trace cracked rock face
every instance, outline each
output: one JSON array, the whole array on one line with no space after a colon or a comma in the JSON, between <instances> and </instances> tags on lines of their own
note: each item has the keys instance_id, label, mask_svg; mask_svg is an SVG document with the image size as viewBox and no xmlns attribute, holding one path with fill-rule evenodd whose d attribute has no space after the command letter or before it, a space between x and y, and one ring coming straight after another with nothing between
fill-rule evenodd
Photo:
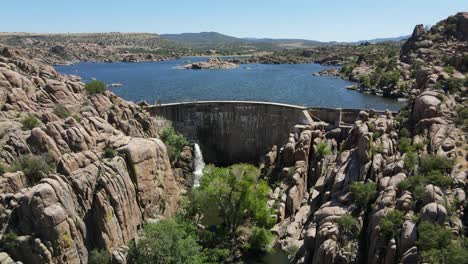
<instances>
[{"instance_id":1,"label":"cracked rock face","mask_svg":"<svg viewBox=\"0 0 468 264\"><path fill-rule=\"evenodd\" d=\"M6 173L0 176L0 211L3 230L16 233L18 246L0 254L1 263L9 263L13 260L25 263L87 263L89 251L95 248L110 250L116 263L125 263L126 246L134 237L147 219L173 216L176 211L181 190L179 180L172 170L165 145L158 139L158 128L153 120L140 106L124 101L109 92L93 95L88 95L82 82L75 77L59 75L52 68L37 61L26 58L9 48L0 55L0 99L3 104L0 119L3 137L0 142L0 159L3 164L11 164L22 155L47 155L51 157L50 163L55 165L56 171L43 176L38 182L21 171ZM21 120L26 116L33 116L40 121L37 126L31 129L21 130ZM110 148L118 151L116 157L103 157L104 148ZM54 109L58 105L63 106L69 113L61 118Z\"/></svg>"}]
</instances>

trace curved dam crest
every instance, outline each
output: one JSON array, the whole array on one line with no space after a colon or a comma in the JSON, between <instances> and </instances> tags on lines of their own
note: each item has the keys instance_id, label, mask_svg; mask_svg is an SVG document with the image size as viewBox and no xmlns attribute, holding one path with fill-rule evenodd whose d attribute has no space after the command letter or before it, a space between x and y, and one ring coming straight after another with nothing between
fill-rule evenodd
<instances>
[{"instance_id":1,"label":"curved dam crest","mask_svg":"<svg viewBox=\"0 0 468 264\"><path fill-rule=\"evenodd\" d=\"M323 121L337 127L348 128L356 120L361 109L342 109L315 107L308 107L278 103L249 101L199 101L174 103L147 106L148 112L157 119L160 126L172 125L177 132L183 135L192 142L197 142L203 151L205 162L220 165L228 165L239 162L257 163L274 145L281 146L287 142L289 133L294 132L298 126L310 125L314 121ZM376 111L376 114L382 114L384 111Z\"/></svg>"}]
</instances>

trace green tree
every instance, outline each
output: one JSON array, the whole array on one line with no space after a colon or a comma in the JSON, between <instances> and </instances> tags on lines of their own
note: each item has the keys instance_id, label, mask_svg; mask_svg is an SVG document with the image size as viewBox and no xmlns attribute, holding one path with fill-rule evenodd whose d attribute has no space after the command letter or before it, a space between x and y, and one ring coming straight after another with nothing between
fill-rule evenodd
<instances>
[{"instance_id":1,"label":"green tree","mask_svg":"<svg viewBox=\"0 0 468 264\"><path fill-rule=\"evenodd\" d=\"M190 264L204 263L204 257L202 253L202 248L198 243L198 237L195 226L188 221L177 219L169 219L159 221L161 222L147 224L144 228L144 236L139 240L137 245L131 245L128 257L131 263L144 264L148 263L159 264L177 264L192 263Z\"/></svg>"},{"instance_id":2,"label":"green tree","mask_svg":"<svg viewBox=\"0 0 468 264\"><path fill-rule=\"evenodd\" d=\"M264 228L257 227L253 227L252 232L249 238L248 242L245 247L248 250L254 252L264 252L268 250L268 247L273 240L273 237L272 232Z\"/></svg>"},{"instance_id":3,"label":"green tree","mask_svg":"<svg viewBox=\"0 0 468 264\"><path fill-rule=\"evenodd\" d=\"M167 147L168 154L171 161L175 161L178 157L182 151L184 146L186 146L190 144L184 136L176 132L173 127L167 127L162 130L160 135L161 139L165 144Z\"/></svg>"},{"instance_id":4,"label":"green tree","mask_svg":"<svg viewBox=\"0 0 468 264\"><path fill-rule=\"evenodd\" d=\"M370 77L368 75L364 75L360 77L360 83L366 88L370 88L372 86L371 83Z\"/></svg>"},{"instance_id":5,"label":"green tree","mask_svg":"<svg viewBox=\"0 0 468 264\"><path fill-rule=\"evenodd\" d=\"M358 236L359 228L359 224L358 222L353 216L349 215L342 215L341 217L337 219L337 222L341 232L343 233L343 240L346 241L351 238L355 238Z\"/></svg>"},{"instance_id":6,"label":"green tree","mask_svg":"<svg viewBox=\"0 0 468 264\"><path fill-rule=\"evenodd\" d=\"M198 199L192 198L192 203L206 203L203 206L193 205L195 207L212 207L217 213L221 219L222 226L234 242L238 227L248 220L261 227L270 227L273 223L271 216L271 210L267 205L268 196L270 189L265 181L258 179L259 171L256 167L248 164L236 164L226 168L221 168L210 165L205 167L204 174L200 181L200 186L196 194L203 194L205 199Z\"/></svg>"},{"instance_id":7,"label":"green tree","mask_svg":"<svg viewBox=\"0 0 468 264\"><path fill-rule=\"evenodd\" d=\"M327 155L329 155L333 152L332 151L328 143L326 142L321 142L317 144L315 154L317 162L318 161L322 159Z\"/></svg>"},{"instance_id":8,"label":"green tree","mask_svg":"<svg viewBox=\"0 0 468 264\"><path fill-rule=\"evenodd\" d=\"M374 182L366 182L368 183L360 182L354 182L350 185L349 190L353 199L358 206L363 209L367 207L370 202L371 201L375 199L377 194L377 190L376 183Z\"/></svg>"},{"instance_id":9,"label":"green tree","mask_svg":"<svg viewBox=\"0 0 468 264\"><path fill-rule=\"evenodd\" d=\"M394 210L389 212L382 218L381 218L379 223L380 229L380 233L381 237L385 243L387 242L393 238L397 235L404 221L403 216L404 218L404 213L398 210Z\"/></svg>"},{"instance_id":10,"label":"green tree","mask_svg":"<svg viewBox=\"0 0 468 264\"><path fill-rule=\"evenodd\" d=\"M418 238L416 242L423 263L440 263L455 264L468 263L468 240L457 238L452 234L451 230L441 225L424 221L419 224L417 228L418 232Z\"/></svg>"},{"instance_id":11,"label":"green tree","mask_svg":"<svg viewBox=\"0 0 468 264\"><path fill-rule=\"evenodd\" d=\"M102 82L97 80L93 80L87 83L86 82L85 88L90 95L92 95L102 93L106 91L106 85Z\"/></svg>"}]
</instances>

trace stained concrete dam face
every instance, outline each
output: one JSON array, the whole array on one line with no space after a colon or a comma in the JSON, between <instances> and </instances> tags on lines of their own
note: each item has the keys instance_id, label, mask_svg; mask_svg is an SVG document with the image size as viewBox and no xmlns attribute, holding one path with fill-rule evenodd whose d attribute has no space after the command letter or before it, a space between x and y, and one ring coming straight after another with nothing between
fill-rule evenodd
<instances>
[{"instance_id":1,"label":"stained concrete dam face","mask_svg":"<svg viewBox=\"0 0 468 264\"><path fill-rule=\"evenodd\" d=\"M254 102L198 102L196 103L179 103L148 107L148 111L161 122L171 124L177 131L192 141L198 142L203 152L204 158L207 163L213 163L219 165L227 165L240 162L256 163L275 145L281 146L287 141L289 132L293 129L296 124L308 124L303 112L307 108L296 106Z\"/></svg>"},{"instance_id":2,"label":"stained concrete dam face","mask_svg":"<svg viewBox=\"0 0 468 264\"><path fill-rule=\"evenodd\" d=\"M176 103L151 106L147 107L148 112L157 119L161 126L172 125L176 131L182 134L190 140L199 144L203 152L204 158L207 163L213 163L217 165L228 165L241 162L256 163L276 144L279 148L287 142L289 133L294 132L296 125L308 125L313 121L324 121L337 127L353 124L357 118L360 110L356 109L310 108L291 105L261 102L219 101L204 102ZM376 110L377 114L384 113Z\"/></svg>"}]
</instances>

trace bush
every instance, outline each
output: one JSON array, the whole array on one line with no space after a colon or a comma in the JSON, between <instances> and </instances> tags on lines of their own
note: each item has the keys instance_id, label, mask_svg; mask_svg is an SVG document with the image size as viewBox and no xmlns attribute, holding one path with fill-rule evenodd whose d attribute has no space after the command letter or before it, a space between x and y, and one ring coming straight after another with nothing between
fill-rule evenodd
<instances>
[{"instance_id":1,"label":"bush","mask_svg":"<svg viewBox=\"0 0 468 264\"><path fill-rule=\"evenodd\" d=\"M366 88L370 88L372 86L371 84L370 77L368 75L364 75L360 77L360 83Z\"/></svg>"},{"instance_id":2,"label":"bush","mask_svg":"<svg viewBox=\"0 0 468 264\"><path fill-rule=\"evenodd\" d=\"M427 174L436 171L443 173L447 173L448 172L452 169L454 165L454 161L449 159L445 157L436 156L432 155L428 155L426 156L420 160L419 172L423 174Z\"/></svg>"},{"instance_id":3,"label":"bush","mask_svg":"<svg viewBox=\"0 0 468 264\"><path fill-rule=\"evenodd\" d=\"M38 182L54 169L50 164L53 164L53 162L49 156L45 155L41 156L31 155L24 155L19 157L14 161L10 169L12 171L23 171L28 178L33 185Z\"/></svg>"},{"instance_id":4,"label":"bush","mask_svg":"<svg viewBox=\"0 0 468 264\"><path fill-rule=\"evenodd\" d=\"M377 190L376 183L374 182L366 182L368 183L360 182L354 182L350 185L349 190L353 198L353 199L360 208L366 208L370 201L374 200L375 199L377 194Z\"/></svg>"},{"instance_id":5,"label":"bush","mask_svg":"<svg viewBox=\"0 0 468 264\"><path fill-rule=\"evenodd\" d=\"M317 144L315 154L316 160L318 161L322 159L327 155L330 155L332 152L330 147L327 142L321 142Z\"/></svg>"},{"instance_id":6,"label":"bush","mask_svg":"<svg viewBox=\"0 0 468 264\"><path fill-rule=\"evenodd\" d=\"M17 238L18 238L17 234L11 230L3 234L1 241L0 239L0 247L5 250L5 251L10 252L18 246Z\"/></svg>"},{"instance_id":7,"label":"bush","mask_svg":"<svg viewBox=\"0 0 468 264\"><path fill-rule=\"evenodd\" d=\"M202 248L197 242L199 238L196 233L196 228L190 222L178 219L170 219L166 220L162 220L157 223L151 223L144 226L144 235L139 241L138 246L131 245L129 253L130 263L178 264L187 263L203 263Z\"/></svg>"},{"instance_id":8,"label":"bush","mask_svg":"<svg viewBox=\"0 0 468 264\"><path fill-rule=\"evenodd\" d=\"M108 251L104 250L98 250L94 249L89 253L88 260L88 264L110 264L111 262L111 255Z\"/></svg>"},{"instance_id":9,"label":"bush","mask_svg":"<svg viewBox=\"0 0 468 264\"><path fill-rule=\"evenodd\" d=\"M418 162L418 156L412 149L406 153L404 159L404 163L405 169L411 172L414 171L415 168Z\"/></svg>"},{"instance_id":10,"label":"bush","mask_svg":"<svg viewBox=\"0 0 468 264\"><path fill-rule=\"evenodd\" d=\"M453 93L459 90L463 85L463 81L462 79L454 78L450 78L445 81L445 86L449 92Z\"/></svg>"},{"instance_id":11,"label":"bush","mask_svg":"<svg viewBox=\"0 0 468 264\"><path fill-rule=\"evenodd\" d=\"M182 151L184 146L190 145L189 144L189 143L184 136L181 135L177 133L176 132L173 127L167 127L162 130L161 135L161 139L165 144L167 147L168 154L171 161L175 161Z\"/></svg>"},{"instance_id":12,"label":"bush","mask_svg":"<svg viewBox=\"0 0 468 264\"><path fill-rule=\"evenodd\" d=\"M404 137L400 139L399 146L400 151L403 151L401 152L406 153L412 150L413 149L409 138L405 137Z\"/></svg>"},{"instance_id":13,"label":"bush","mask_svg":"<svg viewBox=\"0 0 468 264\"><path fill-rule=\"evenodd\" d=\"M388 86L392 85L395 86L398 84L400 77L400 73L397 71L391 71L389 72L385 72L381 77L379 81L379 86L382 87Z\"/></svg>"},{"instance_id":14,"label":"bush","mask_svg":"<svg viewBox=\"0 0 468 264\"><path fill-rule=\"evenodd\" d=\"M63 106L61 105L55 105L53 109L53 113L59 117L63 119L66 118L68 118L70 115L69 111Z\"/></svg>"},{"instance_id":15,"label":"bush","mask_svg":"<svg viewBox=\"0 0 468 264\"><path fill-rule=\"evenodd\" d=\"M40 121L35 117L32 115L28 115L28 116L22 119L21 121L22 125L22 129L25 130L31 130L34 128L39 126L40 125Z\"/></svg>"},{"instance_id":16,"label":"bush","mask_svg":"<svg viewBox=\"0 0 468 264\"><path fill-rule=\"evenodd\" d=\"M106 91L106 85L102 82L97 80L93 80L87 83L86 82L85 88L90 95L92 95L102 93Z\"/></svg>"},{"instance_id":17,"label":"bush","mask_svg":"<svg viewBox=\"0 0 468 264\"><path fill-rule=\"evenodd\" d=\"M268 250L268 247L273 240L273 236L271 232L267 229L258 227L254 227L252 230L252 233L246 245L246 249L250 251L257 252L264 252Z\"/></svg>"},{"instance_id":18,"label":"bush","mask_svg":"<svg viewBox=\"0 0 468 264\"><path fill-rule=\"evenodd\" d=\"M343 232L343 235L347 237L352 239L358 237L359 227L358 221L352 216L350 215L342 215L341 217L337 219L337 222L339 226L341 232Z\"/></svg>"},{"instance_id":19,"label":"bush","mask_svg":"<svg viewBox=\"0 0 468 264\"><path fill-rule=\"evenodd\" d=\"M108 148L105 148L103 153L102 156L104 158L112 159L113 158L117 155L117 152L113 149L106 147Z\"/></svg>"},{"instance_id":20,"label":"bush","mask_svg":"<svg viewBox=\"0 0 468 264\"><path fill-rule=\"evenodd\" d=\"M380 235L383 241L386 243L391 239L397 235L404 221L403 216L404 218L404 213L398 210L394 210L389 212L382 218L381 218L379 223L380 229Z\"/></svg>"},{"instance_id":21,"label":"bush","mask_svg":"<svg viewBox=\"0 0 468 264\"><path fill-rule=\"evenodd\" d=\"M403 128L400 130L400 137L405 138L409 138L410 136L410 134L408 130L409 129Z\"/></svg>"},{"instance_id":22,"label":"bush","mask_svg":"<svg viewBox=\"0 0 468 264\"><path fill-rule=\"evenodd\" d=\"M441 225L436 224L425 221L419 224L417 229L418 231L418 238L416 242L423 263L443 263L454 264L467 263L468 255L468 241L465 239L456 239L452 233L451 230Z\"/></svg>"}]
</instances>

